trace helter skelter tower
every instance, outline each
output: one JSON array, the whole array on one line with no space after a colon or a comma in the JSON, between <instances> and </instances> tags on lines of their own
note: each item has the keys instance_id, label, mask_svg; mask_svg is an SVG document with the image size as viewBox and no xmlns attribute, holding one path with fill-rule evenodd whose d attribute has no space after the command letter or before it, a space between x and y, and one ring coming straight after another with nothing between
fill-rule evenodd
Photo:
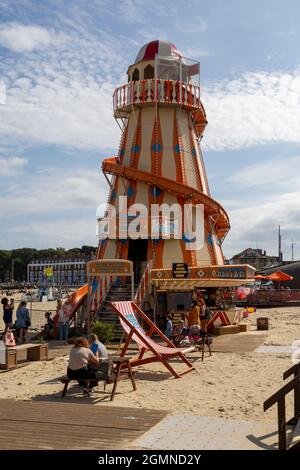
<instances>
[{"instance_id":1,"label":"helter skelter tower","mask_svg":"<svg viewBox=\"0 0 300 470\"><path fill-rule=\"evenodd\" d=\"M134 63L128 67L128 83L116 89L113 96L114 115L122 130L122 135L117 158L105 159L101 167L105 175L113 175L109 182L111 189L108 202L115 205L118 217L118 201L120 196L127 196L129 206L135 203L141 203L149 207L153 204L204 204L204 219L205 239L202 248L198 250L186 250L187 242L183 237L179 239L149 238L134 240L126 238L107 239L100 242L97 258L102 259L129 259L134 262L136 273L142 270L141 266L148 261L152 260L154 270L172 269L172 263L187 263L190 268L196 268L197 273L201 272L201 267L225 265L221 245L230 227L228 216L220 204L211 197L199 143L203 135L207 123L205 111L200 98L199 63L185 58L172 43L157 40L149 43L141 48Z\"/></svg>"}]
</instances>

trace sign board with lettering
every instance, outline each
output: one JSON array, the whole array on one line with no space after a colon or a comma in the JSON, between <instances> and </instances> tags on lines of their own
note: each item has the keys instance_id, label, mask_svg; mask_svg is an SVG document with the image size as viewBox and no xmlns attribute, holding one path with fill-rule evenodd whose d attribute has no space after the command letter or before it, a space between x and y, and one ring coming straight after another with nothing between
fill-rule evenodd
<instances>
[{"instance_id":1,"label":"sign board with lettering","mask_svg":"<svg viewBox=\"0 0 300 470\"><path fill-rule=\"evenodd\" d=\"M125 276L129 276L133 275L133 262L128 260L116 260L118 259L112 260L107 259L103 260L94 260L87 263L87 273L89 276L104 275Z\"/></svg>"},{"instance_id":2,"label":"sign board with lettering","mask_svg":"<svg viewBox=\"0 0 300 470\"><path fill-rule=\"evenodd\" d=\"M49 267L45 267L44 270L44 275L49 278L51 278L53 275L53 270L52 266L47 266Z\"/></svg>"},{"instance_id":3,"label":"sign board with lettering","mask_svg":"<svg viewBox=\"0 0 300 470\"><path fill-rule=\"evenodd\" d=\"M172 277L176 279L184 279L188 277L188 267L187 263L173 263L172 266Z\"/></svg>"}]
</instances>

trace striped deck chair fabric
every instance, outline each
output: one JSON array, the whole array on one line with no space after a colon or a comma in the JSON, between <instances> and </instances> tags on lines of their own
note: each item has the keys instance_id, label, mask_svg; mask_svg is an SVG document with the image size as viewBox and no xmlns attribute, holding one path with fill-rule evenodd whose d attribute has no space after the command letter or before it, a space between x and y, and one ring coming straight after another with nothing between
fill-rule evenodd
<instances>
[{"instance_id":1,"label":"striped deck chair fabric","mask_svg":"<svg viewBox=\"0 0 300 470\"><path fill-rule=\"evenodd\" d=\"M131 360L131 365L135 366L157 361L162 362L167 369L177 378L194 369L193 365L188 360L185 356L185 354L194 350L194 347L176 348L166 336L159 329L142 311L134 302L130 301L111 302L112 306L118 315L122 327L127 335L127 339L121 352L121 356L125 355L131 340L135 341L138 345L140 350L139 356ZM179 374L167 360L177 357L189 367ZM155 332L166 345L163 345L156 342L150 337ZM138 319L139 316L150 329L146 332ZM146 352L152 353L147 357L143 357Z\"/></svg>"}]
</instances>

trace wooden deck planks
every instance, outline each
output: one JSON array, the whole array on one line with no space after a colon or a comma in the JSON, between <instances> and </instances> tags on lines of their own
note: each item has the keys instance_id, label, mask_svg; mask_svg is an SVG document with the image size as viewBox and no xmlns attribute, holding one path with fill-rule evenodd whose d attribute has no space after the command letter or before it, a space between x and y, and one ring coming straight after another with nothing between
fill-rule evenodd
<instances>
[{"instance_id":1,"label":"wooden deck planks","mask_svg":"<svg viewBox=\"0 0 300 470\"><path fill-rule=\"evenodd\" d=\"M212 352L233 353L237 353L252 352L258 347L263 344L268 334L239 333L234 335L222 336L214 337L213 342L212 348Z\"/></svg>"},{"instance_id":2,"label":"wooden deck planks","mask_svg":"<svg viewBox=\"0 0 300 470\"><path fill-rule=\"evenodd\" d=\"M157 410L114 407L101 407L101 405L64 403L0 400L0 449L54 449L116 449L123 448L139 437L166 416L166 412Z\"/></svg>"}]
</instances>

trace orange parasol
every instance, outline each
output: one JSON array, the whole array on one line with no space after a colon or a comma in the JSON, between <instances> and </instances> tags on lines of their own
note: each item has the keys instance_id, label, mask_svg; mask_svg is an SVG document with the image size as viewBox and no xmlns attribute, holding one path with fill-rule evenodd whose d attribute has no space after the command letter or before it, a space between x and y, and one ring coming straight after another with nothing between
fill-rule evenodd
<instances>
[{"instance_id":1,"label":"orange parasol","mask_svg":"<svg viewBox=\"0 0 300 470\"><path fill-rule=\"evenodd\" d=\"M262 280L267 279L267 277L259 274L260 275L255 275L254 278L258 280Z\"/></svg>"},{"instance_id":2,"label":"orange parasol","mask_svg":"<svg viewBox=\"0 0 300 470\"><path fill-rule=\"evenodd\" d=\"M268 279L274 281L279 281L277 282L285 281L289 281L293 279L293 277L281 271L277 271L265 277Z\"/></svg>"}]
</instances>

